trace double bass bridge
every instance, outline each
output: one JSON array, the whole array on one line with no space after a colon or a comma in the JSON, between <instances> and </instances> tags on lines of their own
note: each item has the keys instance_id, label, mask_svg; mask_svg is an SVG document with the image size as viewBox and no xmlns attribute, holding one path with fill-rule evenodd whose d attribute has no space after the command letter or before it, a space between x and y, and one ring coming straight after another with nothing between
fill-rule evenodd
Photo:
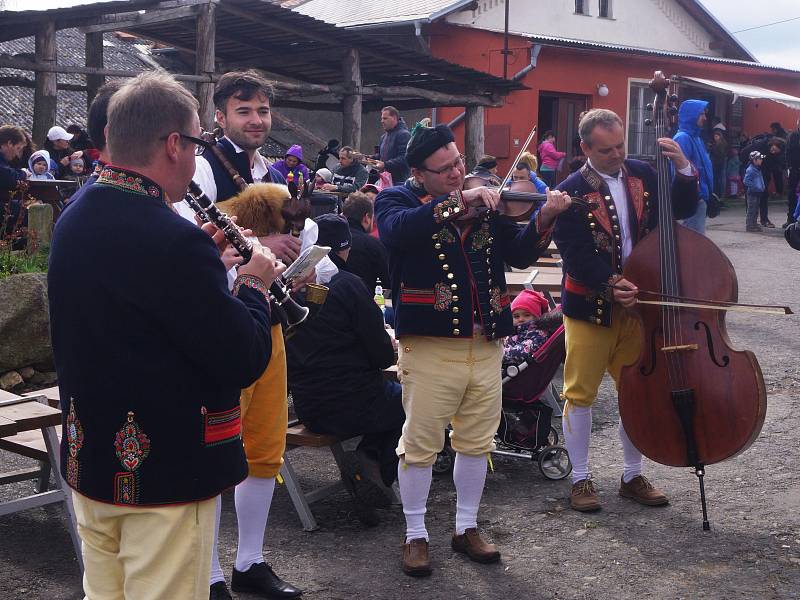
<instances>
[{"instance_id":1,"label":"double bass bridge","mask_svg":"<svg viewBox=\"0 0 800 600\"><path fill-rule=\"evenodd\" d=\"M685 345L680 345L666 346L661 348L661 351L667 353L674 353L690 351L695 351L699 349L699 344L683 344Z\"/></svg>"}]
</instances>

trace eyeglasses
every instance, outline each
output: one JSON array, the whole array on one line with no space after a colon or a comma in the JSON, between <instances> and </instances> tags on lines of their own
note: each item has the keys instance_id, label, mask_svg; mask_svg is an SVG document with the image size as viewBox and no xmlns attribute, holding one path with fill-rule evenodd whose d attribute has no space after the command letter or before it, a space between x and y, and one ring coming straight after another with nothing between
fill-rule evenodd
<instances>
[{"instance_id":1,"label":"eyeglasses","mask_svg":"<svg viewBox=\"0 0 800 600\"><path fill-rule=\"evenodd\" d=\"M458 158L452 163L442 168L438 169L432 169L425 167L421 167L421 170L427 171L439 175L445 173L454 169L458 169L463 166L466 157L461 153Z\"/></svg>"},{"instance_id":2,"label":"eyeglasses","mask_svg":"<svg viewBox=\"0 0 800 600\"><path fill-rule=\"evenodd\" d=\"M180 138L191 142L195 144L195 155L198 156L202 154L206 149L211 147L211 143L203 139L195 137L179 132L177 132ZM162 141L167 140L169 135L158 138Z\"/></svg>"}]
</instances>

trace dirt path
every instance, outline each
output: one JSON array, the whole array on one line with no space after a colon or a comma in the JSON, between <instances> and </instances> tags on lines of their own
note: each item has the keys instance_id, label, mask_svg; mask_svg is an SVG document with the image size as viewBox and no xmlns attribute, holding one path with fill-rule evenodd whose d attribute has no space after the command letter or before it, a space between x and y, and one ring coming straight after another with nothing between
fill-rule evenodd
<instances>
[{"instance_id":1,"label":"dirt path","mask_svg":"<svg viewBox=\"0 0 800 600\"><path fill-rule=\"evenodd\" d=\"M596 405L591 462L605 508L595 515L582 515L567 508L568 482L547 482L532 463L497 457L494 473L489 475L479 522L504 552L500 565L475 566L449 550L449 538L454 520L455 493L449 477L434 480L428 517L434 573L428 580L412 580L400 574L398 557L404 522L399 508L382 511L383 523L365 531L354 518L343 492L313 506L322 529L311 534L302 531L284 489L276 492L265 546L267 558L281 576L305 589L308 600L380 599L595 599L800 598L800 476L798 472L800 416L795 408L800 386L800 317L770 317L735 314L730 316L728 329L735 345L754 349L763 370L769 393L769 408L761 436L743 456L708 468L706 481L712 531L702 532L696 479L689 469L672 469L649 463L645 472L670 495L670 506L648 510L616 495L622 461L616 426L618 420L612 388L606 383ZM79 579L59 508L45 508L0 518L0 598L80 599ZM736 265L742 301L791 304L800 311L800 254L788 248L779 229L760 234L744 234L744 213L740 204L709 223L710 235ZM328 453L297 450L291 456L304 485L313 486L333 480L335 471ZM222 566L229 574L236 548L236 525L231 494L224 497L221 543ZM3 470L28 463L1 453L0 466ZM19 484L0 490L0 499L11 497L26 485ZM782 222L781 206L776 202L772 207L775 222Z\"/></svg>"}]
</instances>

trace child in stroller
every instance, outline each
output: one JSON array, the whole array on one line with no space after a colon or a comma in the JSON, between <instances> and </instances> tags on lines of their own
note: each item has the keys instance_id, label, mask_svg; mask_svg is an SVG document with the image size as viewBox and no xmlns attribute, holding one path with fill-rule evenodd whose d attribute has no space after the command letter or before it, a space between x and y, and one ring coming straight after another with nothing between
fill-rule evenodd
<instances>
[{"instance_id":1,"label":"child in stroller","mask_svg":"<svg viewBox=\"0 0 800 600\"><path fill-rule=\"evenodd\" d=\"M565 355L563 317L559 306L551 310L546 298L538 292L525 289L517 296L511 305L515 328L515 334L505 339L504 346L503 368L502 415L496 438L495 454L538 461L540 470L548 479L564 479L572 469L566 449L558 445L558 433L551 425L553 409L541 401L543 394L549 390L553 378ZM434 466L435 472L446 472L452 468L452 451L447 444Z\"/></svg>"}]
</instances>

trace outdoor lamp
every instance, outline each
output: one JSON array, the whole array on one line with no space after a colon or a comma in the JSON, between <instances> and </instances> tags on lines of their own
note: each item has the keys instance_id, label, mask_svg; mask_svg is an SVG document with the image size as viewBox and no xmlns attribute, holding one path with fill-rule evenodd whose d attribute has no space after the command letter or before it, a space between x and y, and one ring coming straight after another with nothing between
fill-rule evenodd
<instances>
[{"instance_id":1,"label":"outdoor lamp","mask_svg":"<svg viewBox=\"0 0 800 600\"><path fill-rule=\"evenodd\" d=\"M598 96L604 97L608 96L609 92L609 88L608 87L605 83L601 83L597 85Z\"/></svg>"}]
</instances>

